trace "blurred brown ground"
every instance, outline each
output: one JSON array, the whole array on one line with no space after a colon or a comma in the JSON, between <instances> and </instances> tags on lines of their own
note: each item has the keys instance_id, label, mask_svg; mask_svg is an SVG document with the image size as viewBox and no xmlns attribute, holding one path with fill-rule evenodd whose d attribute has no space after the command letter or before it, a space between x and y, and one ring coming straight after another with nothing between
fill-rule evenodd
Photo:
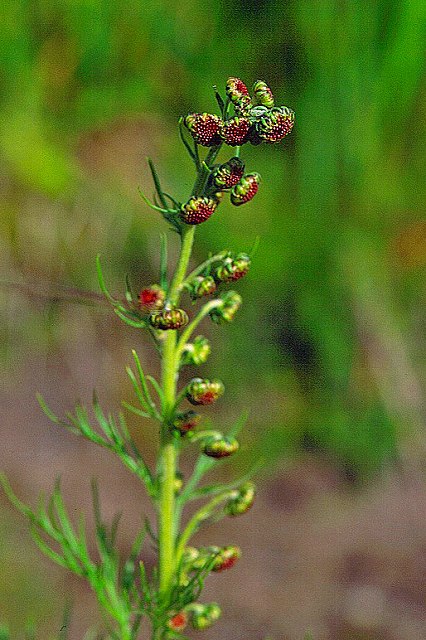
<instances>
[{"instance_id":1,"label":"blurred brown ground","mask_svg":"<svg viewBox=\"0 0 426 640\"><path fill-rule=\"evenodd\" d=\"M261 484L256 505L244 518L228 519L199 533L196 540L201 544L240 544L244 557L231 572L210 577L203 600L217 600L223 606L224 618L211 630L202 635L207 640L219 637L231 640L274 638L278 640L301 640L306 629L311 629L316 640L417 640L426 637L425 575L426 505L424 486L411 475L389 470L366 487L353 487L333 466L308 455ZM145 513L152 515L139 485L110 454L49 424L33 399L36 392L41 391L55 410L72 407L76 397L88 402L92 386L115 381L126 359L132 342L116 340L117 320L102 317L102 340L85 325L71 323L80 338L64 344L62 353L46 359L32 359L23 370L19 364L0 395L4 418L2 428L2 464L20 498L35 505L40 490L49 491L56 476L62 475L63 488L71 515L83 509L90 519L89 477L98 477L105 519L110 520L116 511L123 511L120 544L126 552ZM28 534L26 523L8 509L3 496L0 501L15 533L10 540L4 523L0 562L11 591L4 593L12 626L22 630L24 617L32 614L39 624L40 639L54 633L65 600L72 597L74 609L70 640L81 640L87 628L98 620L94 598L82 582L39 557ZM152 450L152 430L135 435L137 441ZM117 408L119 392L113 391L110 398L101 398L108 407ZM29 586L26 600L22 600L22 588L17 586L23 575ZM142 554L149 566L154 560L148 545ZM20 603L12 602L15 594Z\"/></svg>"}]
</instances>

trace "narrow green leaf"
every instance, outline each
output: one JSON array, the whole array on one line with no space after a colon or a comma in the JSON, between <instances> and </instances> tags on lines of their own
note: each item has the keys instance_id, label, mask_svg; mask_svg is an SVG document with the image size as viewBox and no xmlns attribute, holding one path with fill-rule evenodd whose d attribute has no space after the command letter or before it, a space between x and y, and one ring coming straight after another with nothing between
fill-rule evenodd
<instances>
[{"instance_id":1,"label":"narrow green leaf","mask_svg":"<svg viewBox=\"0 0 426 640\"><path fill-rule=\"evenodd\" d=\"M160 235L160 247L161 245L160 254L160 287L167 292L168 288L168 281L167 277L168 267L168 245L167 236L165 232Z\"/></svg>"},{"instance_id":2,"label":"narrow green leaf","mask_svg":"<svg viewBox=\"0 0 426 640\"><path fill-rule=\"evenodd\" d=\"M99 286L102 292L108 301L114 306L120 303L114 299L110 294L106 287L103 275L100 259L100 253L96 257L96 263L98 279Z\"/></svg>"},{"instance_id":3,"label":"narrow green leaf","mask_svg":"<svg viewBox=\"0 0 426 640\"><path fill-rule=\"evenodd\" d=\"M152 209L161 212L162 214L166 214L169 213L169 209L167 208L167 204L163 205L165 207L160 207L151 202L148 198L144 193L140 187L139 186L138 191L140 195L146 204Z\"/></svg>"},{"instance_id":4,"label":"narrow green leaf","mask_svg":"<svg viewBox=\"0 0 426 640\"><path fill-rule=\"evenodd\" d=\"M162 189L157 171L153 162L151 158L147 157L147 161L152 175L153 180L157 194L164 209L168 210L168 207L164 197L164 193Z\"/></svg>"},{"instance_id":5,"label":"narrow green leaf","mask_svg":"<svg viewBox=\"0 0 426 640\"><path fill-rule=\"evenodd\" d=\"M185 130L182 116L179 120L179 135L181 140L190 156L192 160L196 163L196 158L194 153L190 146L185 137L184 130Z\"/></svg>"},{"instance_id":6,"label":"narrow green leaf","mask_svg":"<svg viewBox=\"0 0 426 640\"><path fill-rule=\"evenodd\" d=\"M128 325L134 328L146 328L147 324L145 320L139 320L137 321L130 318L118 308L115 308L114 311L119 318Z\"/></svg>"},{"instance_id":7,"label":"narrow green leaf","mask_svg":"<svg viewBox=\"0 0 426 640\"><path fill-rule=\"evenodd\" d=\"M45 414L53 423L58 424L60 423L59 419L50 409L46 403L43 396L39 393L36 393L36 398L42 410Z\"/></svg>"},{"instance_id":8,"label":"narrow green leaf","mask_svg":"<svg viewBox=\"0 0 426 640\"><path fill-rule=\"evenodd\" d=\"M137 415L144 418L150 418L153 416L152 415L145 412L124 401L121 402L122 406L124 407L136 415Z\"/></svg>"}]
</instances>

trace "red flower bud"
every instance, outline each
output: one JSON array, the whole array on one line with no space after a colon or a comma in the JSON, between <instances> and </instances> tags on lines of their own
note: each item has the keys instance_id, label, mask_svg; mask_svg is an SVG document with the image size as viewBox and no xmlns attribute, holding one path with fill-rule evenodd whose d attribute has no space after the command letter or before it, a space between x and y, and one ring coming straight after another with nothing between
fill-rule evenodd
<instances>
[{"instance_id":1,"label":"red flower bud","mask_svg":"<svg viewBox=\"0 0 426 640\"><path fill-rule=\"evenodd\" d=\"M205 221L213 214L217 207L217 202L211 198L203 197L194 197L181 207L180 218L185 224L196 225Z\"/></svg>"},{"instance_id":2,"label":"red flower bud","mask_svg":"<svg viewBox=\"0 0 426 640\"><path fill-rule=\"evenodd\" d=\"M293 127L294 123L294 113L290 108L285 107L271 109L267 114L260 118L256 124L256 130L259 137L265 141L271 143L279 143L285 136L289 134Z\"/></svg>"},{"instance_id":3,"label":"red flower bud","mask_svg":"<svg viewBox=\"0 0 426 640\"><path fill-rule=\"evenodd\" d=\"M235 546L228 546L220 549L219 553L217 555L213 566L211 571L218 572L232 568L236 563L241 556L241 551L239 547Z\"/></svg>"},{"instance_id":4,"label":"red flower bud","mask_svg":"<svg viewBox=\"0 0 426 640\"><path fill-rule=\"evenodd\" d=\"M184 310L180 309L164 309L159 311L154 311L149 317L149 321L152 327L162 330L172 330L179 329L187 324L189 320L188 316Z\"/></svg>"},{"instance_id":5,"label":"red flower bud","mask_svg":"<svg viewBox=\"0 0 426 640\"><path fill-rule=\"evenodd\" d=\"M260 175L257 173L253 173L249 174L246 174L238 184L232 189L231 196L231 201L235 206L239 206L253 199L257 192L259 187L260 181Z\"/></svg>"},{"instance_id":6,"label":"red flower bud","mask_svg":"<svg viewBox=\"0 0 426 640\"><path fill-rule=\"evenodd\" d=\"M188 623L188 616L183 610L172 617L167 623L169 628L173 631L179 632L183 631L186 627Z\"/></svg>"},{"instance_id":7,"label":"red flower bud","mask_svg":"<svg viewBox=\"0 0 426 640\"><path fill-rule=\"evenodd\" d=\"M182 436L193 430L199 423L202 417L194 411L190 410L185 412L177 414L177 415L173 423L173 426Z\"/></svg>"},{"instance_id":8,"label":"red flower bud","mask_svg":"<svg viewBox=\"0 0 426 640\"><path fill-rule=\"evenodd\" d=\"M187 386L186 396L190 403L194 405L207 405L216 401L224 392L224 386L222 382L218 380L209 381L209 380L198 378L193 378Z\"/></svg>"},{"instance_id":9,"label":"red flower bud","mask_svg":"<svg viewBox=\"0 0 426 640\"><path fill-rule=\"evenodd\" d=\"M216 186L222 189L229 189L236 185L240 181L243 176L244 170L244 163L239 158L235 157L220 166L213 172L213 181Z\"/></svg>"},{"instance_id":10,"label":"red flower bud","mask_svg":"<svg viewBox=\"0 0 426 640\"><path fill-rule=\"evenodd\" d=\"M234 77L229 77L226 84L226 91L227 95L232 102L239 99L244 96L249 96L248 88L241 79Z\"/></svg>"},{"instance_id":11,"label":"red flower bud","mask_svg":"<svg viewBox=\"0 0 426 640\"><path fill-rule=\"evenodd\" d=\"M151 311L155 309L161 309L164 305L166 295L164 290L158 285L154 284L144 289L139 293L138 297L138 301L141 308L145 311Z\"/></svg>"},{"instance_id":12,"label":"red flower bud","mask_svg":"<svg viewBox=\"0 0 426 640\"><path fill-rule=\"evenodd\" d=\"M201 114L195 113L191 113L184 118L184 123L190 132L195 142L203 146L209 147L217 145L221 142L219 132L223 121L217 115L205 113Z\"/></svg>"},{"instance_id":13,"label":"red flower bud","mask_svg":"<svg viewBox=\"0 0 426 640\"><path fill-rule=\"evenodd\" d=\"M240 117L238 116L226 121L223 124L220 131L220 135L225 143L230 146L239 146L248 141L250 128L251 128L251 123L249 119L245 117Z\"/></svg>"}]
</instances>

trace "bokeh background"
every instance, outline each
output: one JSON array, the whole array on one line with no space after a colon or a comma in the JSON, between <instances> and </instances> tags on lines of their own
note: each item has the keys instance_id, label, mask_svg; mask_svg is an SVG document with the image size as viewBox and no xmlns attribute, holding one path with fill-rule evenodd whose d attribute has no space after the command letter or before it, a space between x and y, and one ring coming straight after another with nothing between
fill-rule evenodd
<instances>
[{"instance_id":1,"label":"bokeh background","mask_svg":"<svg viewBox=\"0 0 426 640\"><path fill-rule=\"evenodd\" d=\"M262 454L269 464L261 473L258 504L247 518L214 526L199 536L200 543L240 543L246 554L232 573L211 578L205 597L223 602L224 617L204 638L300 640L309 628L316 640L419 640L426 637L426 510L424 484L426 237L424 151L424 45L426 6L421 0L228 0L3 0L0 9L0 294L2 441L0 460L18 494L33 505L60 474L71 512L90 511L90 477L98 477L106 517L123 510L121 545L126 552L148 507L139 486L109 454L50 425L34 399L39 390L58 414L71 409L78 398L88 403L94 386L105 406L118 411L121 399L133 397L124 370L134 346L153 373L158 366L142 334L121 324L102 301L84 298L70 288L98 291L93 258L101 252L110 289L122 293L127 272L136 288L158 279L158 237L165 224L140 201L138 185L150 191L145 155L154 157L168 190L184 200L193 179L192 168L177 135L176 121L182 113L214 110L213 83L222 88L229 74L242 77L248 84L261 77L271 84L279 102L295 109L297 120L293 134L282 145L243 149L248 169L263 174L263 185L254 202L238 210L227 203L199 230L194 261L201 261L210 250L247 250L259 233L262 241L249 277L240 283L245 305L232 327L205 327L216 348L203 373L222 377L228 394L214 413L219 424L230 423L247 404L252 410L240 457L218 470L223 479L242 471ZM32 543L26 522L0 497L0 623L9 625L15 638L22 638L27 624L36 623L40 638L57 638L64 604L72 599L74 612L68 638L79 640L98 619L94 598L85 586L40 556ZM152 461L157 443L153 427L130 420L137 441Z\"/></svg>"}]
</instances>

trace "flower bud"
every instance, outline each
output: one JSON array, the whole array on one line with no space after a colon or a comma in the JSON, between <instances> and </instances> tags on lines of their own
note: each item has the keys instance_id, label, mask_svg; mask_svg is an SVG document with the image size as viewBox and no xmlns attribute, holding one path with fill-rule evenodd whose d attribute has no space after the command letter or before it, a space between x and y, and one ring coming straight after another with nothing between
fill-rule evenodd
<instances>
[{"instance_id":1,"label":"flower bud","mask_svg":"<svg viewBox=\"0 0 426 640\"><path fill-rule=\"evenodd\" d=\"M261 179L259 173L252 173L250 174L246 174L236 186L232 189L231 196L231 201L234 206L239 206L253 199L256 194L258 190Z\"/></svg>"},{"instance_id":2,"label":"flower bud","mask_svg":"<svg viewBox=\"0 0 426 640\"><path fill-rule=\"evenodd\" d=\"M257 104L270 108L274 107L274 98L271 90L267 84L263 81L259 80L254 83L253 88L253 93L255 97Z\"/></svg>"},{"instance_id":3,"label":"flower bud","mask_svg":"<svg viewBox=\"0 0 426 640\"><path fill-rule=\"evenodd\" d=\"M247 115L252 105L251 99L246 85L239 78L231 77L227 79L226 88L226 92L228 97L233 104L236 112L242 115Z\"/></svg>"},{"instance_id":4,"label":"flower bud","mask_svg":"<svg viewBox=\"0 0 426 640\"><path fill-rule=\"evenodd\" d=\"M185 611L181 611L168 620L167 625L172 631L178 632L182 632L186 627L188 623L188 616Z\"/></svg>"},{"instance_id":5,"label":"flower bud","mask_svg":"<svg viewBox=\"0 0 426 640\"><path fill-rule=\"evenodd\" d=\"M241 253L233 258L227 258L218 266L214 274L215 279L220 282L229 282L238 280L247 274L250 268L251 260L247 254Z\"/></svg>"},{"instance_id":6,"label":"flower bud","mask_svg":"<svg viewBox=\"0 0 426 640\"><path fill-rule=\"evenodd\" d=\"M218 604L214 603L211 603L207 605L195 604L191 605L192 613L191 619L191 623L194 629L199 630L203 630L209 627L220 618L221 610Z\"/></svg>"},{"instance_id":7,"label":"flower bud","mask_svg":"<svg viewBox=\"0 0 426 640\"><path fill-rule=\"evenodd\" d=\"M194 411L190 410L185 412L179 413L177 414L173 423L173 428L177 430L182 436L193 430L199 423L202 417Z\"/></svg>"},{"instance_id":8,"label":"flower bud","mask_svg":"<svg viewBox=\"0 0 426 640\"><path fill-rule=\"evenodd\" d=\"M194 563L199 559L200 553L198 549L194 547L188 546L190 547L185 547L184 552L182 558L182 563L185 568L191 570L192 567L193 569Z\"/></svg>"},{"instance_id":9,"label":"flower bud","mask_svg":"<svg viewBox=\"0 0 426 640\"><path fill-rule=\"evenodd\" d=\"M182 205L180 213L180 218L185 224L196 225L206 221L215 211L217 207L217 202L211 198L203 197L192 197L186 204Z\"/></svg>"},{"instance_id":10,"label":"flower bud","mask_svg":"<svg viewBox=\"0 0 426 640\"><path fill-rule=\"evenodd\" d=\"M222 304L211 311L209 315L213 322L217 324L222 324L227 322L231 322L234 318L236 313L242 304L242 297L237 292L229 291L221 295L221 300Z\"/></svg>"},{"instance_id":11,"label":"flower bud","mask_svg":"<svg viewBox=\"0 0 426 640\"><path fill-rule=\"evenodd\" d=\"M219 166L213 173L213 181L216 186L222 189L229 189L236 185L242 178L244 171L244 163L237 157L233 157L227 162Z\"/></svg>"},{"instance_id":12,"label":"flower bud","mask_svg":"<svg viewBox=\"0 0 426 640\"><path fill-rule=\"evenodd\" d=\"M255 497L255 484L249 480L240 487L236 496L229 501L225 507L225 511L228 515L233 516L241 515L247 512L253 505Z\"/></svg>"},{"instance_id":13,"label":"flower bud","mask_svg":"<svg viewBox=\"0 0 426 640\"><path fill-rule=\"evenodd\" d=\"M140 308L144 311L151 311L163 308L166 295L165 291L158 285L154 284L144 289L140 292L138 296L138 300Z\"/></svg>"},{"instance_id":14,"label":"flower bud","mask_svg":"<svg viewBox=\"0 0 426 640\"><path fill-rule=\"evenodd\" d=\"M279 143L285 136L289 134L293 127L294 123L294 112L290 109L286 107L279 107L271 110L264 116L259 119L256 124L256 130L259 137L263 140L270 143Z\"/></svg>"},{"instance_id":15,"label":"flower bud","mask_svg":"<svg viewBox=\"0 0 426 640\"><path fill-rule=\"evenodd\" d=\"M212 568L212 572L220 572L232 568L241 556L241 551L239 547L235 546L228 546L221 548L215 558L214 564Z\"/></svg>"},{"instance_id":16,"label":"flower bud","mask_svg":"<svg viewBox=\"0 0 426 640\"><path fill-rule=\"evenodd\" d=\"M236 439L232 437L218 436L212 436L207 438L204 444L203 449L204 454L210 457L216 458L220 458L227 457L233 454L237 451L239 447L239 443Z\"/></svg>"},{"instance_id":17,"label":"flower bud","mask_svg":"<svg viewBox=\"0 0 426 640\"><path fill-rule=\"evenodd\" d=\"M184 310L180 309L162 309L164 310L154 311L149 317L149 321L152 327L161 330L172 330L179 329L187 324L189 320L188 316Z\"/></svg>"},{"instance_id":18,"label":"flower bud","mask_svg":"<svg viewBox=\"0 0 426 640\"><path fill-rule=\"evenodd\" d=\"M213 403L224 393L224 386L222 382L218 380L214 380L210 381L206 379L197 378L193 378L189 383L187 387L186 396L190 403L194 405L205 405Z\"/></svg>"},{"instance_id":19,"label":"flower bud","mask_svg":"<svg viewBox=\"0 0 426 640\"><path fill-rule=\"evenodd\" d=\"M211 352L211 348L209 340L202 336L197 336L192 343L185 344L182 355L181 362L182 365L200 365L206 362Z\"/></svg>"},{"instance_id":20,"label":"flower bud","mask_svg":"<svg viewBox=\"0 0 426 640\"><path fill-rule=\"evenodd\" d=\"M205 113L200 114L196 113L190 113L184 120L185 127L187 127L196 143L208 147L218 145L221 141L219 133L222 121L217 115Z\"/></svg>"},{"instance_id":21,"label":"flower bud","mask_svg":"<svg viewBox=\"0 0 426 640\"><path fill-rule=\"evenodd\" d=\"M216 283L213 277L209 276L197 276L193 278L189 284L190 286L189 292L192 300L195 300L202 297L207 296L215 292L217 287Z\"/></svg>"},{"instance_id":22,"label":"flower bud","mask_svg":"<svg viewBox=\"0 0 426 640\"><path fill-rule=\"evenodd\" d=\"M239 146L248 141L251 124L250 120L246 117L237 116L224 122L220 130L220 134L223 141L230 146Z\"/></svg>"}]
</instances>

